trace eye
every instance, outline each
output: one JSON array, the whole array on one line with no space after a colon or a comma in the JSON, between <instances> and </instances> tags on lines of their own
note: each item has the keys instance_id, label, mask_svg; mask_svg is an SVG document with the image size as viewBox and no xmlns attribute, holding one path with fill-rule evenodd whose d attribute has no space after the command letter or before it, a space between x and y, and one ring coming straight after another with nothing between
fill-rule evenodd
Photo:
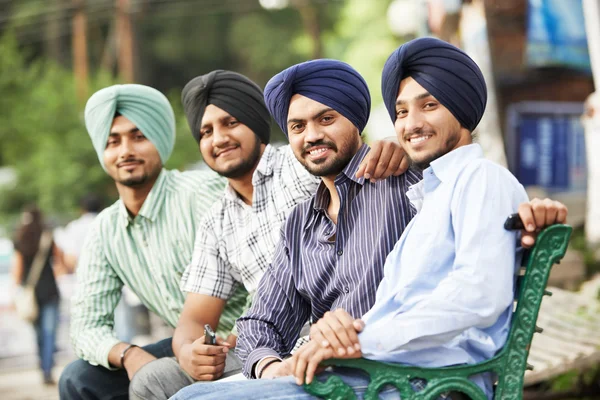
<instances>
[{"instance_id":1,"label":"eye","mask_svg":"<svg viewBox=\"0 0 600 400\"><path fill-rule=\"evenodd\" d=\"M230 120L228 124L229 127L233 127L239 124L239 121L235 120Z\"/></svg>"},{"instance_id":2,"label":"eye","mask_svg":"<svg viewBox=\"0 0 600 400\"><path fill-rule=\"evenodd\" d=\"M147 138L141 133L137 133L135 136L136 139L139 140L143 140Z\"/></svg>"},{"instance_id":3,"label":"eye","mask_svg":"<svg viewBox=\"0 0 600 400\"><path fill-rule=\"evenodd\" d=\"M108 139L106 147L112 146L117 144L118 143L118 139L116 138L112 138L108 137L110 138Z\"/></svg>"},{"instance_id":4,"label":"eye","mask_svg":"<svg viewBox=\"0 0 600 400\"><path fill-rule=\"evenodd\" d=\"M427 102L426 104L425 102L424 108L427 109L432 109L436 107L437 105L437 103L433 102Z\"/></svg>"},{"instance_id":5,"label":"eye","mask_svg":"<svg viewBox=\"0 0 600 400\"><path fill-rule=\"evenodd\" d=\"M334 118L333 116L329 115L325 115L321 118L321 122L326 123L332 122Z\"/></svg>"},{"instance_id":6,"label":"eye","mask_svg":"<svg viewBox=\"0 0 600 400\"><path fill-rule=\"evenodd\" d=\"M396 111L396 118L402 118L406 116L407 114L407 110L405 109L400 109Z\"/></svg>"},{"instance_id":7,"label":"eye","mask_svg":"<svg viewBox=\"0 0 600 400\"><path fill-rule=\"evenodd\" d=\"M299 133L304 129L304 125L300 123L297 123L290 126L290 131L294 133Z\"/></svg>"},{"instance_id":8,"label":"eye","mask_svg":"<svg viewBox=\"0 0 600 400\"><path fill-rule=\"evenodd\" d=\"M200 139L201 139L210 135L211 133L212 135L212 129L205 129L200 131Z\"/></svg>"}]
</instances>

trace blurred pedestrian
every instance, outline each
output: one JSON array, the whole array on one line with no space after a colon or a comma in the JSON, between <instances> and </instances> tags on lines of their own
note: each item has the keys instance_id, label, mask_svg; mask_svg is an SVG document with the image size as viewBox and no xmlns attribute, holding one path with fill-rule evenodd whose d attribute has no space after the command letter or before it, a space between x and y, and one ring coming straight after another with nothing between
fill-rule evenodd
<instances>
[{"instance_id":1,"label":"blurred pedestrian","mask_svg":"<svg viewBox=\"0 0 600 400\"><path fill-rule=\"evenodd\" d=\"M22 286L29 284L35 287L35 299L37 303L38 313L37 317L33 323L35 329L41 368L45 384L54 384L51 372L54 362L54 355L59 312L59 294L53 270L53 243L44 247L42 239L43 234L50 235L49 231L44 224L42 213L34 204L25 208L21 216L20 224L17 229L14 245L15 250L13 259L12 272L15 284ZM39 268L35 264L36 256L43 261ZM41 272L35 271L41 268Z\"/></svg>"}]
</instances>

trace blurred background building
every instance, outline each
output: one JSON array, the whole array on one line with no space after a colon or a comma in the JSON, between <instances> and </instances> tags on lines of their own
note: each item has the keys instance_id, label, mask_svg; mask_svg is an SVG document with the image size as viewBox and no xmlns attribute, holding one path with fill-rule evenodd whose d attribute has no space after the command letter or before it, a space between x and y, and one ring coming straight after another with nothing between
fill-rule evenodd
<instances>
[{"instance_id":1,"label":"blurred background building","mask_svg":"<svg viewBox=\"0 0 600 400\"><path fill-rule=\"evenodd\" d=\"M553 272L552 285L575 289L599 271L600 215L600 165L593 150L600 150L600 100L591 95L600 76L599 9L598 0L0 0L0 322L0 398L55 398L55 388L36 388L38 377L27 372L35 368L33 331L18 320L11 309L9 270L13 231L21 205L35 201L58 229L78 217L78 201L85 193L97 193L107 205L117 198L115 187L99 165L82 121L85 101L97 89L115 83L134 82L154 86L169 96L177 117L177 143L167 168L202 168L200 153L187 127L179 98L182 86L192 78L218 68L239 71L263 86L277 72L297 62L324 57L340 59L353 65L367 80L373 96L373 111L364 137L368 140L396 135L380 100L380 73L387 56L402 43L417 36L434 35L461 47L479 63L488 82L489 98L486 114L476 133L488 158L507 166L527 188L531 196L550 196L569 205L569 222L577 228L566 260ZM59 367L72 357L67 335L68 308L64 303L59 334ZM125 334L162 335L169 333L152 322L153 316L142 313L141 321ZM569 387L571 377L564 375L552 378L542 388ZM284 142L286 138L273 123L273 141Z\"/></svg>"}]
</instances>

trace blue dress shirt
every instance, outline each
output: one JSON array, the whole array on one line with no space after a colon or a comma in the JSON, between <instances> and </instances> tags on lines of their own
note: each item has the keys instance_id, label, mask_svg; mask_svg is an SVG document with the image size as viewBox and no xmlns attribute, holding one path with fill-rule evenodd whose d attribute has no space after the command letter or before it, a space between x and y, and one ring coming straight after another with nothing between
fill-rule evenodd
<instances>
[{"instance_id":1,"label":"blue dress shirt","mask_svg":"<svg viewBox=\"0 0 600 400\"><path fill-rule=\"evenodd\" d=\"M517 246L519 234L504 230L503 223L507 216L517 210L520 203L528 201L524 188L508 170L484 158L479 144L471 144L454 150L434 161L423 173L423 180L410 188L406 195L418 211L385 261L383 279L378 288L375 305L363 318L366 324L359 337L364 357L376 360L429 367L477 363L493 357L504 345L509 331L513 300L515 275L521 259ZM477 377L473 380L491 396L491 375Z\"/></svg>"}]
</instances>

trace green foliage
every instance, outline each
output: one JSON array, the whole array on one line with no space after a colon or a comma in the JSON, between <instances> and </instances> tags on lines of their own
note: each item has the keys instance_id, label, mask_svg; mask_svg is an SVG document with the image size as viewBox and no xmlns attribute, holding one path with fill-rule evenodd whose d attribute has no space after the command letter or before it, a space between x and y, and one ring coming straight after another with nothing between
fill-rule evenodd
<instances>
[{"instance_id":1,"label":"green foliage","mask_svg":"<svg viewBox=\"0 0 600 400\"><path fill-rule=\"evenodd\" d=\"M600 249L595 248L591 248L587 245L586 240L584 228L583 226L574 229L571 241L571 247L579 252L583 257L586 268L586 274L589 278L600 272L600 260L597 259L598 250Z\"/></svg>"}]
</instances>

